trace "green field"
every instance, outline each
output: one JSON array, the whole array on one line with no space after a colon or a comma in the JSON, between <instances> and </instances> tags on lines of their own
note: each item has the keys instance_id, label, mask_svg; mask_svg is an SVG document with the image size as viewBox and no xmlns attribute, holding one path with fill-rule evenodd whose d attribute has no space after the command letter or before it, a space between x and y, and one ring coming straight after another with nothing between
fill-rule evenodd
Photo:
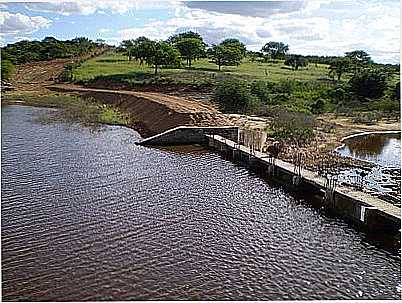
<instances>
[{"instance_id":1,"label":"green field","mask_svg":"<svg viewBox=\"0 0 402 303\"><path fill-rule=\"evenodd\" d=\"M283 80L290 80L313 81L315 80L328 81L328 66L320 64L309 64L308 67L295 71L284 65L283 62L273 63L266 63L252 62L245 58L239 66L222 67L222 71L218 71L217 66L206 59L200 59L194 62L191 70L185 67L179 68L163 68L158 73L159 76L173 79L177 83L191 83L203 81L212 82L219 80L230 78L238 78L246 80L266 80L276 82ZM141 65L135 60L129 62L126 56L116 53L110 53L89 60L85 62L73 72L74 80L79 81L88 81L100 76L111 80L127 82L142 82L154 78L154 69L145 64Z\"/></svg>"}]
</instances>

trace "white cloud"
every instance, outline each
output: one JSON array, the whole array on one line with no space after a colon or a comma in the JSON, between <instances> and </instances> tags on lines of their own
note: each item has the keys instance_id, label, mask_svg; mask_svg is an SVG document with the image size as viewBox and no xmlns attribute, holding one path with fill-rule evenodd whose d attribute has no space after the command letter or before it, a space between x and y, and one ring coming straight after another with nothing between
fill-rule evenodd
<instances>
[{"instance_id":1,"label":"white cloud","mask_svg":"<svg viewBox=\"0 0 402 303\"><path fill-rule=\"evenodd\" d=\"M0 11L0 20L1 34L11 34L15 35L32 33L40 29L49 27L51 25L52 21L48 19L41 16L33 16L33 17L21 14L22 13L16 13L16 14L8 12Z\"/></svg>"},{"instance_id":2,"label":"white cloud","mask_svg":"<svg viewBox=\"0 0 402 303\"><path fill-rule=\"evenodd\" d=\"M193 9L201 9L207 11L228 14L235 14L245 16L261 17L266 18L276 14L282 14L296 12L306 7L308 1L303 0L289 1L191 1L185 2L186 6Z\"/></svg>"},{"instance_id":3,"label":"white cloud","mask_svg":"<svg viewBox=\"0 0 402 303\"><path fill-rule=\"evenodd\" d=\"M100 28L99 30L98 28L98 33L101 33L102 34L110 32L111 30L107 28Z\"/></svg>"},{"instance_id":4,"label":"white cloud","mask_svg":"<svg viewBox=\"0 0 402 303\"><path fill-rule=\"evenodd\" d=\"M231 14L219 12L224 10L221 6L213 8L212 3L205 4L197 2L196 5L178 6L175 11L175 17L167 20L151 22L139 27L121 30L116 38L128 39L146 35L152 39L165 39L176 33L191 30L200 33L209 44L218 43L223 39L230 37L237 38L246 44L249 49L257 50L268 41L282 41L289 44L291 53L326 55L343 55L347 50L362 49L370 53L374 60L384 62L399 62L395 61L399 54L400 28L399 2L378 1L374 3L366 2L359 2L322 0L304 2L304 6L283 7L282 11L267 18L254 17L262 12L249 8L241 14ZM236 8L231 8L226 10L234 12Z\"/></svg>"},{"instance_id":5,"label":"white cloud","mask_svg":"<svg viewBox=\"0 0 402 303\"><path fill-rule=\"evenodd\" d=\"M106 14L108 11L114 14L124 14L130 11L164 7L179 5L179 1L166 1L150 0L146 1L108 0L68 0L70 1L46 2L33 2L24 4L26 8L32 11L39 12L56 13L64 15L70 15L75 14L88 15L96 13Z\"/></svg>"},{"instance_id":6,"label":"white cloud","mask_svg":"<svg viewBox=\"0 0 402 303\"><path fill-rule=\"evenodd\" d=\"M176 13L176 18L169 19L165 21L158 21L149 23L142 27L130 28L122 30L119 33L123 39L129 39L144 35L154 39L165 39L173 34L189 30L195 31L202 35L208 44L217 44L224 39L230 37L239 39L248 46L262 45L268 41L277 39L282 41L289 42L293 39L301 39L305 37L310 40L318 40L323 39L328 35L329 27L328 20L324 18L290 19L286 18L273 20L257 17L223 14L202 10L188 9L182 9Z\"/></svg>"}]
</instances>

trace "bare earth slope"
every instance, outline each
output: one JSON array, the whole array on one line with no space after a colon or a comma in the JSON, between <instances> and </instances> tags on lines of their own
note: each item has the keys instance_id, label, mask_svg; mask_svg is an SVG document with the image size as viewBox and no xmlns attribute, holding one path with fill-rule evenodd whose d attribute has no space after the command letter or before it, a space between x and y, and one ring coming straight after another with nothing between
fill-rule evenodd
<instances>
[{"instance_id":1,"label":"bare earth slope","mask_svg":"<svg viewBox=\"0 0 402 303\"><path fill-rule=\"evenodd\" d=\"M48 86L48 88L55 91L69 93L77 93L85 97L90 97L107 104L112 104L117 106L126 113L129 113L134 120L147 130L147 135L154 134L182 125L211 126L220 126L232 124L226 117L212 106L185 98L166 95L161 93L128 91L124 90L114 90L87 88L75 85L60 84Z\"/></svg>"},{"instance_id":2,"label":"bare earth slope","mask_svg":"<svg viewBox=\"0 0 402 303\"><path fill-rule=\"evenodd\" d=\"M17 65L15 74L11 82L14 88L17 93L28 92L32 92L43 93L50 92L44 87L47 85L52 84L63 71L65 64L75 62L71 59L54 59L56 60L34 62L25 64Z\"/></svg>"},{"instance_id":3,"label":"bare earth slope","mask_svg":"<svg viewBox=\"0 0 402 303\"><path fill-rule=\"evenodd\" d=\"M125 90L88 88L76 85L68 84L55 84L55 80L62 72L65 64L73 62L73 59L58 59L46 61L30 63L17 66L16 72L11 82L14 89L14 91L8 93L15 95L22 94L28 94L43 95L52 93L54 91L71 94L78 94L88 97L92 97L103 103L117 105L120 109L129 114L134 121L133 126L139 129L142 134L146 136L155 134L180 125L215 126L231 125L232 123L210 103L197 101L187 98L175 96L154 92L140 92Z\"/></svg>"}]
</instances>

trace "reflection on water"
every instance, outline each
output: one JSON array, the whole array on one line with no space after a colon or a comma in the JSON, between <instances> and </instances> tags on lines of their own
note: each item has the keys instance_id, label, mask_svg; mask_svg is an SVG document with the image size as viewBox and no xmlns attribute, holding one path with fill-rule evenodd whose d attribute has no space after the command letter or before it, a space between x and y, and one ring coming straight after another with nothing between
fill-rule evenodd
<instances>
[{"instance_id":1,"label":"reflection on water","mask_svg":"<svg viewBox=\"0 0 402 303\"><path fill-rule=\"evenodd\" d=\"M374 162L383 166L400 167L401 133L395 134L371 134L355 137L345 140L345 146L337 150L341 155L354 157L363 160Z\"/></svg>"},{"instance_id":2,"label":"reflection on water","mask_svg":"<svg viewBox=\"0 0 402 303\"><path fill-rule=\"evenodd\" d=\"M353 157L362 160L368 161L378 164L368 172L366 170L364 179L361 175L362 170L358 168L348 169L341 171L338 176L339 181L349 185L360 187L374 195L401 208L401 184L400 180L401 172L401 160L400 156L401 150L401 133L375 133L353 137L345 140L343 147L337 149L339 155Z\"/></svg>"},{"instance_id":3,"label":"reflection on water","mask_svg":"<svg viewBox=\"0 0 402 303\"><path fill-rule=\"evenodd\" d=\"M45 110L26 107L10 106L2 109L2 300L55 301L177 299L209 300L226 299L248 300L379 299L400 299L401 262L399 252L385 251L366 241L362 235L342 221L323 216L320 211L257 178L245 169L223 160L216 154L205 151L173 152L169 150L147 148L133 144L141 138L132 130L119 127L105 127L105 131L92 133L80 127L65 127L60 124L45 125L32 123L32 114Z\"/></svg>"}]
</instances>

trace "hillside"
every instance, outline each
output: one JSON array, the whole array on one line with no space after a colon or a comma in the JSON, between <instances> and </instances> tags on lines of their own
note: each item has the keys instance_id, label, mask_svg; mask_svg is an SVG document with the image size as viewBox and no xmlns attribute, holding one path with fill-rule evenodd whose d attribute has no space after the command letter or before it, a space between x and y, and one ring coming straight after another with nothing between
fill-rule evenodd
<instances>
[{"instance_id":1,"label":"hillside","mask_svg":"<svg viewBox=\"0 0 402 303\"><path fill-rule=\"evenodd\" d=\"M282 80L289 80L312 81L314 80L325 81L331 80L328 76L328 66L321 64L309 64L308 67L295 71L284 65L282 60L275 63L268 63L252 62L248 59L244 59L242 64L238 66L222 67L222 72L219 72L217 66L206 59L200 59L194 62L191 69L185 68L160 69L159 77L168 77L173 79L177 83L183 83L190 84L198 82L210 82L230 78L234 78L248 80L267 80L276 82ZM74 80L79 81L85 81L92 80L98 77L111 80L133 83L140 83L154 78L154 69L145 64L141 65L136 60L128 61L127 56L117 53L108 53L87 61L74 71Z\"/></svg>"}]
</instances>

